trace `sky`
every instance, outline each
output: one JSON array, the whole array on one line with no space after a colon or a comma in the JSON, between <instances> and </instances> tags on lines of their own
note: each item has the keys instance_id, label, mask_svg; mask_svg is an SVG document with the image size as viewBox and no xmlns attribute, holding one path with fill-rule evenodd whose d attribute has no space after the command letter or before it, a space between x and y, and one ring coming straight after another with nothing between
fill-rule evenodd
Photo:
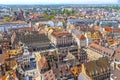
<instances>
[{"instance_id":1,"label":"sky","mask_svg":"<svg viewBox=\"0 0 120 80\"><path fill-rule=\"evenodd\" d=\"M107 4L111 3L109 4L113 3L117 3L119 1L117 0L0 0L0 4L104 4L109 3Z\"/></svg>"}]
</instances>

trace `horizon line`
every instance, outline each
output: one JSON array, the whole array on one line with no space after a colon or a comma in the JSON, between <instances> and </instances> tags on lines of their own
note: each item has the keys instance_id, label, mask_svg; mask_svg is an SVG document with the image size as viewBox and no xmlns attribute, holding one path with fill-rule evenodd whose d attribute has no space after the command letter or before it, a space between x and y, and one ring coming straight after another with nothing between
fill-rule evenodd
<instances>
[{"instance_id":1,"label":"horizon line","mask_svg":"<svg viewBox=\"0 0 120 80\"><path fill-rule=\"evenodd\" d=\"M21 3L9 4L0 3L0 5L82 5L80 4L87 5L106 5L104 4L111 5L119 5L120 3L33 3L35 4L29 3L31 4L27 3Z\"/></svg>"}]
</instances>

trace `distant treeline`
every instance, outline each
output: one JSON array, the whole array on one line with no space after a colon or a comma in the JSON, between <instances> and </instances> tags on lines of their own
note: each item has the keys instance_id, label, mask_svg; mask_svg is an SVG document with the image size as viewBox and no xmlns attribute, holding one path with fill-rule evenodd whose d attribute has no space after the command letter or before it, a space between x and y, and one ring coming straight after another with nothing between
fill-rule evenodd
<instances>
[{"instance_id":1,"label":"distant treeline","mask_svg":"<svg viewBox=\"0 0 120 80\"><path fill-rule=\"evenodd\" d=\"M109 8L116 9L120 9L120 6L86 6L82 8L105 8L105 9Z\"/></svg>"},{"instance_id":2,"label":"distant treeline","mask_svg":"<svg viewBox=\"0 0 120 80\"><path fill-rule=\"evenodd\" d=\"M120 4L42 4L44 5L40 4L41 5L37 4L32 4L30 5L26 4L28 5L24 5L20 4L22 5L18 4L20 5L0 5L2 6L6 6L14 9L15 8L62 8L60 7L64 8L62 7L67 8L107 8L120 9Z\"/></svg>"}]
</instances>

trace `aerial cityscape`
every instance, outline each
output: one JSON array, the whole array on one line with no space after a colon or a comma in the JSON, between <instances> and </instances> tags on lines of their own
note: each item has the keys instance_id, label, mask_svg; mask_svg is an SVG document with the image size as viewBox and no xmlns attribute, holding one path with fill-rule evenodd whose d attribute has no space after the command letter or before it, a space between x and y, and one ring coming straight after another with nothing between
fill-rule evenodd
<instances>
[{"instance_id":1,"label":"aerial cityscape","mask_svg":"<svg viewBox=\"0 0 120 80\"><path fill-rule=\"evenodd\" d=\"M1 0L0 3L0 80L120 80L120 0L103 0L97 1L99 0L19 0L21 1L15 0Z\"/></svg>"}]
</instances>

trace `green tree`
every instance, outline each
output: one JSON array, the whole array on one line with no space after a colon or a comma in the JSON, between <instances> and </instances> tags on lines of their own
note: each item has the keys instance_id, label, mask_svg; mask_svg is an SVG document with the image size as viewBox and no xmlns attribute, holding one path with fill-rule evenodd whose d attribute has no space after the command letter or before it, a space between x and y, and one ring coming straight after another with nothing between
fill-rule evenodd
<instances>
[{"instance_id":1,"label":"green tree","mask_svg":"<svg viewBox=\"0 0 120 80\"><path fill-rule=\"evenodd\" d=\"M48 19L49 20L54 19L55 18L53 14L51 15L45 14L44 12L44 18Z\"/></svg>"},{"instance_id":2,"label":"green tree","mask_svg":"<svg viewBox=\"0 0 120 80\"><path fill-rule=\"evenodd\" d=\"M28 15L31 13L29 11L25 11L25 14Z\"/></svg>"},{"instance_id":3,"label":"green tree","mask_svg":"<svg viewBox=\"0 0 120 80\"><path fill-rule=\"evenodd\" d=\"M66 10L64 9L62 13L65 14L66 14L70 15L74 13L72 10Z\"/></svg>"},{"instance_id":4,"label":"green tree","mask_svg":"<svg viewBox=\"0 0 120 80\"><path fill-rule=\"evenodd\" d=\"M73 14L73 11L71 10L69 11L67 11L68 16L69 15Z\"/></svg>"},{"instance_id":5,"label":"green tree","mask_svg":"<svg viewBox=\"0 0 120 80\"><path fill-rule=\"evenodd\" d=\"M10 20L10 18L8 17L4 17L3 21L5 22L9 22Z\"/></svg>"},{"instance_id":6,"label":"green tree","mask_svg":"<svg viewBox=\"0 0 120 80\"><path fill-rule=\"evenodd\" d=\"M54 16L55 15L59 13L56 11L53 12Z\"/></svg>"},{"instance_id":7,"label":"green tree","mask_svg":"<svg viewBox=\"0 0 120 80\"><path fill-rule=\"evenodd\" d=\"M45 9L44 14L47 14L48 10L46 10Z\"/></svg>"},{"instance_id":8,"label":"green tree","mask_svg":"<svg viewBox=\"0 0 120 80\"><path fill-rule=\"evenodd\" d=\"M49 16L48 17L49 20L54 19L54 15L51 15Z\"/></svg>"},{"instance_id":9,"label":"green tree","mask_svg":"<svg viewBox=\"0 0 120 80\"><path fill-rule=\"evenodd\" d=\"M78 17L79 15L80 14L74 13L74 16Z\"/></svg>"}]
</instances>

